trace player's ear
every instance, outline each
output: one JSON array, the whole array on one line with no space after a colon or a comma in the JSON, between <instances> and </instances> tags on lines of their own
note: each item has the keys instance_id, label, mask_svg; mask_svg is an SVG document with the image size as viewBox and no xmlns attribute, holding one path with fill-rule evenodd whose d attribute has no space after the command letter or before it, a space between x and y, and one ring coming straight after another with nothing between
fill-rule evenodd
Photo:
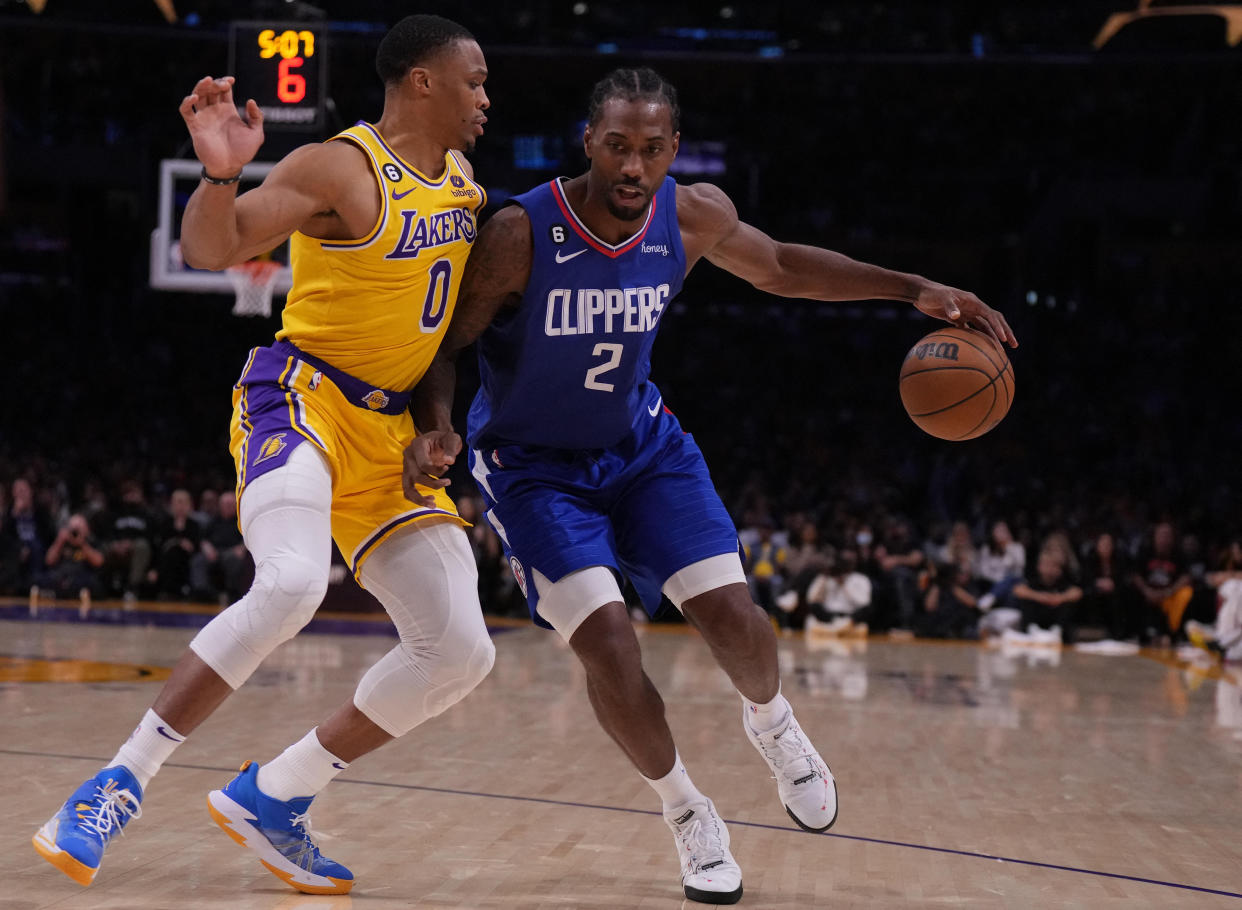
<instances>
[{"instance_id":1,"label":"player's ear","mask_svg":"<svg viewBox=\"0 0 1242 910\"><path fill-rule=\"evenodd\" d=\"M583 148L585 156L589 161L591 158L591 152L590 148L592 136L592 131L589 124L584 128L583 139Z\"/></svg>"},{"instance_id":2,"label":"player's ear","mask_svg":"<svg viewBox=\"0 0 1242 910\"><path fill-rule=\"evenodd\" d=\"M407 81L414 90L416 94L423 95L427 94L430 90L430 71L424 67L412 67L407 77Z\"/></svg>"},{"instance_id":3,"label":"player's ear","mask_svg":"<svg viewBox=\"0 0 1242 910\"><path fill-rule=\"evenodd\" d=\"M679 149L679 142L680 132L675 132L672 138L671 145L673 159L675 159Z\"/></svg>"}]
</instances>

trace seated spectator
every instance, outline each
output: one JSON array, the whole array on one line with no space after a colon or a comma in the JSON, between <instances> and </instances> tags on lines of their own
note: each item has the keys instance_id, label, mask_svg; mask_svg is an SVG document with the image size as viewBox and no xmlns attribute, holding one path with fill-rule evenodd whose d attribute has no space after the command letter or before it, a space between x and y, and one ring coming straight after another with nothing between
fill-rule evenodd
<instances>
[{"instance_id":1,"label":"seated spectator","mask_svg":"<svg viewBox=\"0 0 1242 910\"><path fill-rule=\"evenodd\" d=\"M183 489L176 489L170 496L168 516L160 530L157 566L157 591L161 597L186 598L190 596L190 563L193 556L199 549L202 533L200 526L191 518L192 500L189 492Z\"/></svg>"},{"instance_id":2,"label":"seated spectator","mask_svg":"<svg viewBox=\"0 0 1242 910\"><path fill-rule=\"evenodd\" d=\"M818 528L813 521L804 520L796 528L796 546L791 547L784 561L785 577L784 591L776 600L781 610L790 615L791 625L795 628L804 623L808 613L807 591L816 577L830 568L830 548L820 548Z\"/></svg>"},{"instance_id":3,"label":"seated spectator","mask_svg":"<svg viewBox=\"0 0 1242 910\"><path fill-rule=\"evenodd\" d=\"M35 584L44 571L46 553L54 535L53 524L48 513L35 505L32 485L22 477L12 482L8 532L14 535L19 544L18 560L19 590L23 590Z\"/></svg>"},{"instance_id":4,"label":"seated spectator","mask_svg":"<svg viewBox=\"0 0 1242 910\"><path fill-rule=\"evenodd\" d=\"M1184 615L1193 595L1191 580L1181 554L1176 548L1174 530L1170 522L1160 522L1153 528L1150 546L1140 552L1135 572L1131 576L1131 584L1145 606L1148 623L1145 640L1158 636L1174 639L1182 636Z\"/></svg>"},{"instance_id":5,"label":"seated spectator","mask_svg":"<svg viewBox=\"0 0 1242 910\"><path fill-rule=\"evenodd\" d=\"M1107 628L1108 637L1117 641L1136 640L1141 633L1141 610L1136 610L1134 600L1126 586L1129 570L1124 556L1118 551L1114 535L1106 531L1098 535L1084 562L1083 586L1084 590L1084 614Z\"/></svg>"},{"instance_id":6,"label":"seated spectator","mask_svg":"<svg viewBox=\"0 0 1242 910\"><path fill-rule=\"evenodd\" d=\"M1192 595L1185 611L1183 622L1193 619L1210 625L1215 619L1217 613L1218 593L1215 586L1208 583L1208 559L1199 536L1192 532L1182 534L1179 546L1182 563L1189 577L1192 590Z\"/></svg>"},{"instance_id":7,"label":"seated spectator","mask_svg":"<svg viewBox=\"0 0 1242 910\"><path fill-rule=\"evenodd\" d=\"M1074 583L1058 548L1044 546L1039 554L1035 571L1014 587L1013 595L1022 614L1023 628L1033 625L1046 629L1059 629L1063 644L1073 644L1076 632L1075 606L1083 597L1082 589Z\"/></svg>"},{"instance_id":8,"label":"seated spectator","mask_svg":"<svg viewBox=\"0 0 1242 910\"><path fill-rule=\"evenodd\" d=\"M782 572L787 554L785 547L775 538L773 523L769 519L760 521L757 527L757 538L753 544L744 547L745 569L752 596L757 604L770 614L776 613L776 599L780 593L783 582Z\"/></svg>"},{"instance_id":9,"label":"seated spectator","mask_svg":"<svg viewBox=\"0 0 1242 910\"><path fill-rule=\"evenodd\" d=\"M78 597L84 607L89 607L92 598L100 593L100 580L99 571L106 561L104 555L95 545L90 536L89 524L82 514L74 513L60 530L45 556L46 570L38 580L39 589L48 588L56 598Z\"/></svg>"},{"instance_id":10,"label":"seated spectator","mask_svg":"<svg viewBox=\"0 0 1242 910\"><path fill-rule=\"evenodd\" d=\"M804 590L817 575L826 569L828 564L823 550L820 545L820 537L817 525L811 520L801 522L796 531L796 536L785 557L784 565L787 588L800 588Z\"/></svg>"},{"instance_id":11,"label":"seated spectator","mask_svg":"<svg viewBox=\"0 0 1242 910\"><path fill-rule=\"evenodd\" d=\"M994 606L1007 607L1012 589L1024 576L1026 565L1025 547L1014 538L1006 521L996 521L992 526L988 541L978 552L977 575L990 586L980 600L980 607L986 611Z\"/></svg>"},{"instance_id":12,"label":"seated spectator","mask_svg":"<svg viewBox=\"0 0 1242 910\"><path fill-rule=\"evenodd\" d=\"M810 583L806 592L806 602L808 610L805 627L808 633L827 631L833 634L867 636L871 619L872 585L870 579L857 568L857 553L852 550L843 550L835 554L828 550L822 552L820 558L824 568Z\"/></svg>"},{"instance_id":13,"label":"seated spectator","mask_svg":"<svg viewBox=\"0 0 1242 910\"><path fill-rule=\"evenodd\" d=\"M903 519L896 519L888 525L883 542L875 548L874 555L880 571L880 586L891 613L889 624L899 630L909 631L913 630L919 597L919 571L925 563L924 553L916 543L911 525Z\"/></svg>"},{"instance_id":14,"label":"seated spectator","mask_svg":"<svg viewBox=\"0 0 1242 910\"><path fill-rule=\"evenodd\" d=\"M247 577L251 561L238 526L235 494L231 491L220 494L215 500L217 513L204 529L199 551L192 556L190 564L191 590L196 597L207 599L218 597L222 605L237 601L248 588Z\"/></svg>"},{"instance_id":15,"label":"seated spectator","mask_svg":"<svg viewBox=\"0 0 1242 910\"><path fill-rule=\"evenodd\" d=\"M1242 541L1234 540L1226 553L1223 569L1207 574L1207 582L1218 590L1219 606L1214 622L1210 624L1199 623L1189 619L1186 624L1186 632L1191 642L1214 652L1228 661L1242 661Z\"/></svg>"},{"instance_id":16,"label":"seated spectator","mask_svg":"<svg viewBox=\"0 0 1242 910\"><path fill-rule=\"evenodd\" d=\"M923 598L923 611L917 622L916 631L921 637L936 638L977 638L978 600L970 589L971 576L968 568L957 561L938 565Z\"/></svg>"},{"instance_id":17,"label":"seated spectator","mask_svg":"<svg viewBox=\"0 0 1242 910\"><path fill-rule=\"evenodd\" d=\"M122 593L127 603L133 602L139 594L145 592L151 594L153 547L156 521L146 501L142 485L138 481L128 480L122 486L121 498L116 508L98 522L108 528L105 549L110 590Z\"/></svg>"},{"instance_id":18,"label":"seated spectator","mask_svg":"<svg viewBox=\"0 0 1242 910\"><path fill-rule=\"evenodd\" d=\"M1068 579L1073 582L1077 583L1081 576L1081 564L1068 534L1061 530L1054 530L1047 535L1041 547L1041 552L1049 552L1062 566Z\"/></svg>"},{"instance_id":19,"label":"seated spectator","mask_svg":"<svg viewBox=\"0 0 1242 910\"><path fill-rule=\"evenodd\" d=\"M0 509L0 595L24 594L29 586L23 584L22 544L12 529L12 522L6 509Z\"/></svg>"},{"instance_id":20,"label":"seated spectator","mask_svg":"<svg viewBox=\"0 0 1242 910\"><path fill-rule=\"evenodd\" d=\"M219 517L219 494L214 489L206 488L201 492L197 510L193 511L191 517L200 524L204 531Z\"/></svg>"},{"instance_id":21,"label":"seated spectator","mask_svg":"<svg viewBox=\"0 0 1242 910\"><path fill-rule=\"evenodd\" d=\"M952 564L964 569L972 581L977 574L978 556L968 525L963 521L955 521L952 526L948 539L935 555L938 564Z\"/></svg>"}]
</instances>

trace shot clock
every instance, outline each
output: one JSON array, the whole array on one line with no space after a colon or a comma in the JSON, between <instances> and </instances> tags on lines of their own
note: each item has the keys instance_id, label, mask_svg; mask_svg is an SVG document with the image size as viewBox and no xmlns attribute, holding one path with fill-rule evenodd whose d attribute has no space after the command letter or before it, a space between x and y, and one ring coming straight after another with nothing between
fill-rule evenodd
<instances>
[{"instance_id":1,"label":"shot clock","mask_svg":"<svg viewBox=\"0 0 1242 910\"><path fill-rule=\"evenodd\" d=\"M230 24L230 62L228 72L235 76L235 99L240 106L252 97L263 111L265 130L281 129L313 131L322 128L324 99L326 94L327 29L321 24L298 22L235 21Z\"/></svg>"}]
</instances>

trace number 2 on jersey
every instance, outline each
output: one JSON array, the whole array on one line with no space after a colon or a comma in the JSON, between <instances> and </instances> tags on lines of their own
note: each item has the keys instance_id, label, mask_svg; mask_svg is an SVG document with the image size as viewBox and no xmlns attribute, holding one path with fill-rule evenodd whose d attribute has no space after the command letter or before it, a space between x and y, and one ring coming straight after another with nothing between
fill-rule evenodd
<instances>
[{"instance_id":1,"label":"number 2 on jersey","mask_svg":"<svg viewBox=\"0 0 1242 910\"><path fill-rule=\"evenodd\" d=\"M600 382L598 377L605 373L614 369L619 366L624 348L622 344L614 343L598 343L593 350L593 356L607 355L608 359L604 363L588 369L584 383L585 388L599 391L612 392L616 387L611 383Z\"/></svg>"}]
</instances>

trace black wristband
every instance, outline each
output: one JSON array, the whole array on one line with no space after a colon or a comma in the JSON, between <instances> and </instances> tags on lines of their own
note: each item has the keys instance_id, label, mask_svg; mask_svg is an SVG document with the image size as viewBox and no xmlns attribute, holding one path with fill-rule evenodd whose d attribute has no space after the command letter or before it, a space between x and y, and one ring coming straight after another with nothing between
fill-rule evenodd
<instances>
[{"instance_id":1,"label":"black wristband","mask_svg":"<svg viewBox=\"0 0 1242 910\"><path fill-rule=\"evenodd\" d=\"M238 183L242 176L241 172L232 177L224 178L218 178L210 176L204 166L201 171L201 179L212 185L221 186L226 186Z\"/></svg>"}]
</instances>

